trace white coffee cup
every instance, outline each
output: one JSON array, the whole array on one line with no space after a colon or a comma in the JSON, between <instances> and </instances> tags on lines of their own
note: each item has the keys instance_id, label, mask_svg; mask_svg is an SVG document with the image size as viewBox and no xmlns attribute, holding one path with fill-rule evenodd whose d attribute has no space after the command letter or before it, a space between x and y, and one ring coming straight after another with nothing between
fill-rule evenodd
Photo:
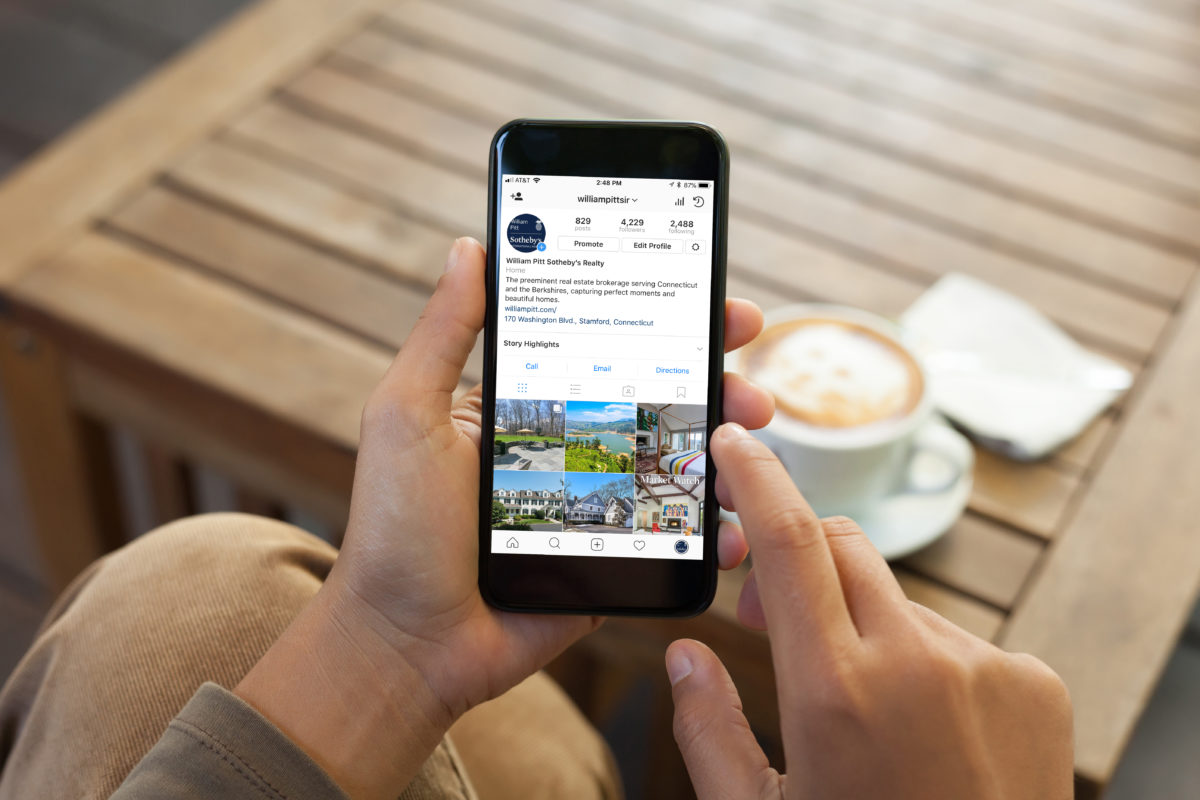
<instances>
[{"instance_id":1,"label":"white coffee cup","mask_svg":"<svg viewBox=\"0 0 1200 800\"><path fill-rule=\"evenodd\" d=\"M769 388L777 395L777 411L770 425L755 433L777 455L814 510L821 516L859 514L889 495L940 492L956 484L973 463L973 452L965 440L936 416L931 400L927 377L916 354L904 343L902 332L886 319L862 310L829 304L802 304L777 309L766 315L763 337L727 358L728 367L754 381L756 368L751 365L774 332L778 340L787 335L786 329L845 326L847 330L869 334L862 339L889 344L896 359L888 375L911 375L912 399L901 402L895 413L881 419L864 422L843 420L841 425L823 425L791 415L779 387ZM880 364L893 356L883 355Z\"/></svg>"}]
</instances>

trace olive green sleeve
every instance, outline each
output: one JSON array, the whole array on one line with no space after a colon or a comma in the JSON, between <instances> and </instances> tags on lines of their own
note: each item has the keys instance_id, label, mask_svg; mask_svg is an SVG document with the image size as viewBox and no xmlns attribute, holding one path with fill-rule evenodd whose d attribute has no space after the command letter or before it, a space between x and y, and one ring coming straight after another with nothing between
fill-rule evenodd
<instances>
[{"instance_id":1,"label":"olive green sleeve","mask_svg":"<svg viewBox=\"0 0 1200 800\"><path fill-rule=\"evenodd\" d=\"M229 800L348 800L347 796L315 762L261 714L232 693L212 683L205 683L172 721L157 743L142 759L112 796L113 800L181 800L185 798L221 798Z\"/></svg>"}]
</instances>

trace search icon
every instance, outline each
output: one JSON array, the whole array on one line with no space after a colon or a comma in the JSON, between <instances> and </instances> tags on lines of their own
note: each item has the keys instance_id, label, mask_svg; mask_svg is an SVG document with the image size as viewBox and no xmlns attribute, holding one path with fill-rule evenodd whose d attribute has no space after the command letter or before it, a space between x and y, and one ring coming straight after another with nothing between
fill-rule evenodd
<instances>
[{"instance_id":1,"label":"search icon","mask_svg":"<svg viewBox=\"0 0 1200 800\"><path fill-rule=\"evenodd\" d=\"M549 540L549 546L552 548L560 548L560 541L558 537L551 537Z\"/></svg>"}]
</instances>

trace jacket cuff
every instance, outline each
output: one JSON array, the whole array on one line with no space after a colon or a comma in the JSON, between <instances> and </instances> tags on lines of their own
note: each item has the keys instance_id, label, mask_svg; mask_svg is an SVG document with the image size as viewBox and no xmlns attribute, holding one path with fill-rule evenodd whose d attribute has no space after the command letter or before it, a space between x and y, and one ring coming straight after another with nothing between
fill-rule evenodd
<instances>
[{"instance_id":1,"label":"jacket cuff","mask_svg":"<svg viewBox=\"0 0 1200 800\"><path fill-rule=\"evenodd\" d=\"M169 725L159 741L130 774L113 798L187 797L192 796L286 800L350 800L325 771L279 729L247 703L220 686L210 682L203 685Z\"/></svg>"}]
</instances>

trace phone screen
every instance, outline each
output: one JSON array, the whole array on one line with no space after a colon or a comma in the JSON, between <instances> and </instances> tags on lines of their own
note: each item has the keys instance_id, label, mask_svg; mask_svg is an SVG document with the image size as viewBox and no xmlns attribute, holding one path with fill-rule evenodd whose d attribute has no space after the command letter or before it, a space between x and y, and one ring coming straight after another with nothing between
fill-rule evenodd
<instances>
[{"instance_id":1,"label":"phone screen","mask_svg":"<svg viewBox=\"0 0 1200 800\"><path fill-rule=\"evenodd\" d=\"M718 511L706 498L709 381L720 378L709 374L715 186L716 177L692 180L500 173L497 212L497 330L491 516L491 553L686 560L702 560L705 517Z\"/></svg>"}]
</instances>

